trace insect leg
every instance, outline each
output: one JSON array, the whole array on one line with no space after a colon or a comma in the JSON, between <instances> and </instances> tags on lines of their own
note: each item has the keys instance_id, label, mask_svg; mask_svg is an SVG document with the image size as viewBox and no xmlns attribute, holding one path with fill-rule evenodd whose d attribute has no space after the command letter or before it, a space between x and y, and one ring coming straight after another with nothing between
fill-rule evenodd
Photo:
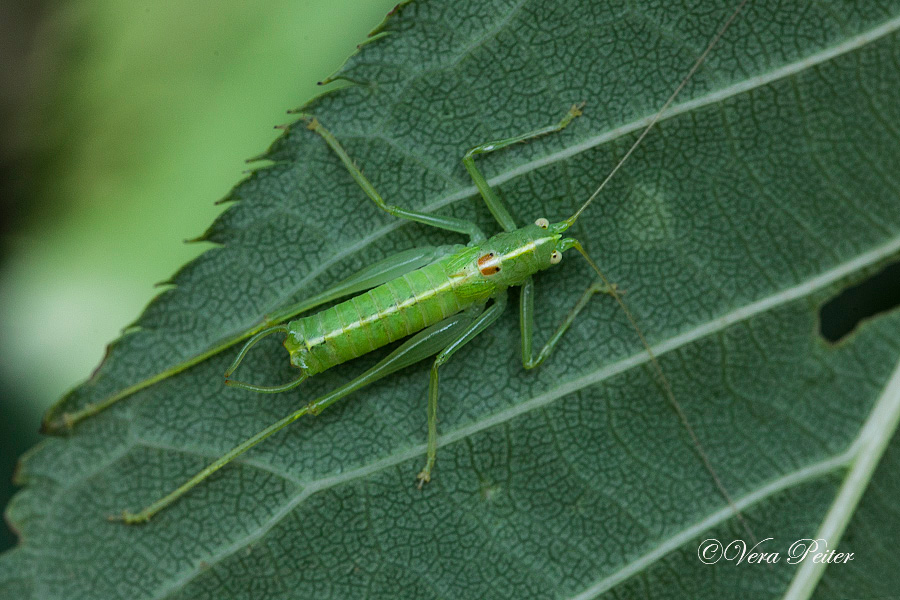
<instances>
[{"instance_id":1,"label":"insect leg","mask_svg":"<svg viewBox=\"0 0 900 600\"><path fill-rule=\"evenodd\" d=\"M505 231L511 231L517 228L514 220L499 197L490 186L484 176L478 169L474 160L476 155L489 153L509 146L564 129L573 119L582 114L580 109L582 105L573 105L562 120L555 124L514 137L488 142L477 146L469 150L464 156L463 163L493 216Z\"/></svg>"},{"instance_id":2,"label":"insect leg","mask_svg":"<svg viewBox=\"0 0 900 600\"><path fill-rule=\"evenodd\" d=\"M307 127L320 135L338 156L354 179L377 206L392 215L439 228L469 235L473 242L483 241L487 238L476 224L465 220L452 217L436 215L404 209L393 205L388 205L370 182L357 167L338 141L316 118L309 120Z\"/></svg>"},{"instance_id":3,"label":"insect leg","mask_svg":"<svg viewBox=\"0 0 900 600\"><path fill-rule=\"evenodd\" d=\"M507 293L504 291L496 296L492 305L477 318L437 355L432 367L430 377L428 409L428 432L426 465L418 475L418 487L420 488L431 479L431 471L436 461L437 443L437 409L439 376L438 370L457 350L470 341L495 321L505 310L507 303Z\"/></svg>"},{"instance_id":4,"label":"insect leg","mask_svg":"<svg viewBox=\"0 0 900 600\"><path fill-rule=\"evenodd\" d=\"M146 522L157 513L170 505L198 484L248 450L304 415L317 415L325 408L353 392L378 380L440 351L459 337L477 317L483 307L476 307L444 320L416 334L377 364L356 378L306 405L248 438L218 458L173 491L136 513L126 511L109 518L129 524L137 524Z\"/></svg>"},{"instance_id":5,"label":"insect leg","mask_svg":"<svg viewBox=\"0 0 900 600\"><path fill-rule=\"evenodd\" d=\"M615 285L610 286L602 282L597 282L588 287L581 297L572 308L566 317L535 358L532 349L534 317L534 288L533 279L529 278L521 287L520 300L520 319L522 360L524 368L530 369L538 366L549 356L563 335L594 294L599 293L614 295L615 291Z\"/></svg>"},{"instance_id":6,"label":"insect leg","mask_svg":"<svg viewBox=\"0 0 900 600\"><path fill-rule=\"evenodd\" d=\"M454 245L416 248L401 252L369 266L317 295L265 315L261 321L247 329L220 340L204 351L128 387L100 402L88 405L76 411L61 413L53 407L44 418L41 431L52 433L72 428L81 421L103 411L119 401L157 382L181 372L234 345L249 338L271 326L332 300L373 288L392 279L431 263L455 251Z\"/></svg>"}]
</instances>

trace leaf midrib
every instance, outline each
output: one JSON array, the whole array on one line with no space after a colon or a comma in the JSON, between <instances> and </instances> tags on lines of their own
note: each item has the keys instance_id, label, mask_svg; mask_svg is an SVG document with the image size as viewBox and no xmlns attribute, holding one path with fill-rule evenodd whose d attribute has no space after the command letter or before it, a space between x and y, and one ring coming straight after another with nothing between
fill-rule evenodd
<instances>
[{"instance_id":1,"label":"leaf midrib","mask_svg":"<svg viewBox=\"0 0 900 600\"><path fill-rule=\"evenodd\" d=\"M900 234L888 242L799 284L708 321L690 330L651 346L655 355L660 356L786 303L808 296L856 271L875 264L900 251ZM380 472L425 454L427 445L420 444L389 455L357 469L334 476L310 481L263 524L253 533L227 546L214 556L203 560L203 569L194 569L168 586L154 598L163 599L171 591L185 585L202 572L263 536L274 527L297 506L315 493ZM547 405L558 399L648 362L649 354L643 351L600 368L484 419L439 436L438 446L443 447ZM576 598L580 600L590 598L632 574L637 566L645 566L677 547L676 541L682 543L697 534L733 516L729 506L693 525L587 590ZM845 453L791 472L759 489L735 500L735 505L742 510L784 489L846 466L856 458L856 441Z\"/></svg>"},{"instance_id":2,"label":"leaf midrib","mask_svg":"<svg viewBox=\"0 0 900 600\"><path fill-rule=\"evenodd\" d=\"M900 363L898 363L890 377L884 391L870 413L869 417L848 452L851 456L849 471L813 539L824 539L832 550L837 547L884 453L892 439L900 419ZM807 559L800 566L784 596L785 600L799 600L811 597L827 566L826 562L818 563Z\"/></svg>"}]
</instances>

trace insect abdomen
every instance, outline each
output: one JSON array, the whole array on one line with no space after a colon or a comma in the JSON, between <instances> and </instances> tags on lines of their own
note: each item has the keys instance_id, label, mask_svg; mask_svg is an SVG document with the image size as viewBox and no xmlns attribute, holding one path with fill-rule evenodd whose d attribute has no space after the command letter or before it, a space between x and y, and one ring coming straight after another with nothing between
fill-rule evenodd
<instances>
[{"instance_id":1,"label":"insect abdomen","mask_svg":"<svg viewBox=\"0 0 900 600\"><path fill-rule=\"evenodd\" d=\"M419 331L468 307L473 302L460 299L454 291L452 282L441 261L409 273L314 315L296 320L289 325L290 333L284 343L291 353L292 363L311 375L365 354L375 349Z\"/></svg>"}]
</instances>

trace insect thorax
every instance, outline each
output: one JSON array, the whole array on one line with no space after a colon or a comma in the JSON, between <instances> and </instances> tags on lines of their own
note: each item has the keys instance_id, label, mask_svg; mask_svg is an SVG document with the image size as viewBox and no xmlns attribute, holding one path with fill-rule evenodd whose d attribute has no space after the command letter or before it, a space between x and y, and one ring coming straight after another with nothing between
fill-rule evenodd
<instances>
[{"instance_id":1,"label":"insect thorax","mask_svg":"<svg viewBox=\"0 0 900 600\"><path fill-rule=\"evenodd\" d=\"M500 288L522 285L529 277L555 264L559 260L554 258L561 236L537 225L530 225L513 231L497 234L479 246L481 250L476 261L479 274Z\"/></svg>"}]
</instances>

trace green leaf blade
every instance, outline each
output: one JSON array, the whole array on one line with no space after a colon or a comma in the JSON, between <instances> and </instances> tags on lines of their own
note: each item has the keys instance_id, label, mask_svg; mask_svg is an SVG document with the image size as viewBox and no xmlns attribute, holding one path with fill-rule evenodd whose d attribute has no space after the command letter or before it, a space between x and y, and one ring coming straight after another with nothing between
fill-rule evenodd
<instances>
[{"instance_id":1,"label":"green leaf blade","mask_svg":"<svg viewBox=\"0 0 900 600\"><path fill-rule=\"evenodd\" d=\"M424 456L426 363L414 366L271 438L141 528L104 522L104 517L148 504L238 442L373 363L375 355L318 376L291 393L269 397L223 388L222 377L233 350L164 379L77 426L70 438L48 440L22 463L29 487L9 512L25 542L0 564L27 564L25 580L8 567L0 573L0 592L43 598L403 597L591 598L612 589L626 596L720 597L737 588L756 596L777 596L789 588L792 566L701 565L696 547L705 536L729 541L744 536L655 383L637 337L615 306L597 300L547 363L534 373L521 370L515 314L509 314L442 369L441 444L435 481L420 493L412 485ZM900 6L887 4L867 15L754 5L743 14L673 109L574 231L625 294L715 467L757 536L784 544L816 534L855 461L851 451L897 364L900 317L896 312L869 321L840 345L828 346L818 338L818 308L850 282L866 277L900 252L896 91ZM655 12L652 7L615 14L587 1L581 7L499 3L487 18L483 3L409 3L383 25L384 36L360 49L339 75L360 84L319 98L305 109L325 122L392 203L491 222L458 161L465 149L490 138L517 133L557 120L574 101L588 100L586 115L562 133L488 157L481 163L521 223L568 216L623 154L732 8L725 4ZM103 397L207 348L292 298L307 297L376 259L416 245L459 242L452 236L393 220L372 207L323 143L298 123L270 151L275 162L240 185L207 237L223 245L185 268L112 353L100 372L64 404L78 407ZM575 257L538 279L539 339L545 339L591 277ZM273 341L241 367L261 381L283 381L291 376L283 351Z\"/></svg>"}]
</instances>

